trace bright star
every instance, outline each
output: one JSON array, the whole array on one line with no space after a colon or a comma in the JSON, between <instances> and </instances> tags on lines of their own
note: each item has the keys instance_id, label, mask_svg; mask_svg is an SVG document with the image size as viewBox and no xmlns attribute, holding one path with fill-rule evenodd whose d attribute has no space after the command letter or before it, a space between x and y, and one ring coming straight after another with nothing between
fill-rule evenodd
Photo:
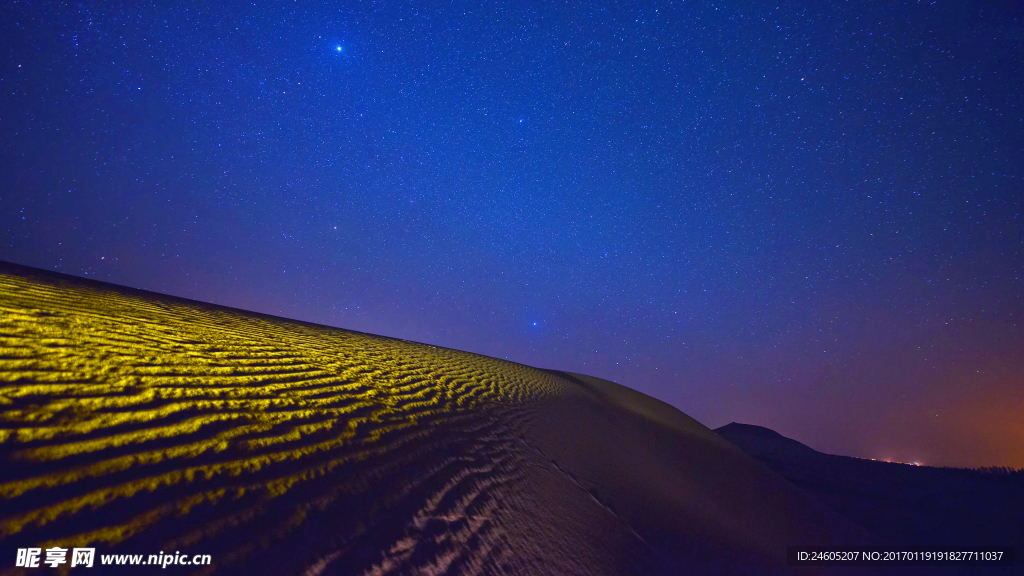
<instances>
[{"instance_id":1,"label":"bright star","mask_svg":"<svg viewBox=\"0 0 1024 576\"><path fill-rule=\"evenodd\" d=\"M342 51L342 47L339 45L340 46L336 46L335 49L336 51L340 52Z\"/></svg>"}]
</instances>

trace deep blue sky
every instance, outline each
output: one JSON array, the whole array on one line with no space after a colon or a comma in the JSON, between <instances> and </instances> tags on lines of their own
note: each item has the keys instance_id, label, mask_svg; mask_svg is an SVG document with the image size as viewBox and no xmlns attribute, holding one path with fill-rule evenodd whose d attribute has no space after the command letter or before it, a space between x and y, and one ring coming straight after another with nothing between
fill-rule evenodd
<instances>
[{"instance_id":1,"label":"deep blue sky","mask_svg":"<svg viewBox=\"0 0 1024 576\"><path fill-rule=\"evenodd\" d=\"M18 1L0 7L0 259L293 318L425 342L612 379L664 400L712 427L737 420L769 426L824 451L941 464L1024 466L1024 280L1024 13L1017 2L666 2L516 3L280 2L53 3Z\"/></svg>"}]
</instances>

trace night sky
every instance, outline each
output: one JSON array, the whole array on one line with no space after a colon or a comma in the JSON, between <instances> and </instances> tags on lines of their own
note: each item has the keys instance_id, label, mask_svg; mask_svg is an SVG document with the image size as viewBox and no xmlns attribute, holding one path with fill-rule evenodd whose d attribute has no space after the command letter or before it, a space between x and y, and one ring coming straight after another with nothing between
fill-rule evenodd
<instances>
[{"instance_id":1,"label":"night sky","mask_svg":"<svg viewBox=\"0 0 1024 576\"><path fill-rule=\"evenodd\" d=\"M245 2L83 3L6 2L0 10L0 259L195 299L604 377L662 399L712 428L735 421L767 426L822 451L931 465L1024 465L1024 11L1018 2L734 2Z\"/></svg>"}]
</instances>

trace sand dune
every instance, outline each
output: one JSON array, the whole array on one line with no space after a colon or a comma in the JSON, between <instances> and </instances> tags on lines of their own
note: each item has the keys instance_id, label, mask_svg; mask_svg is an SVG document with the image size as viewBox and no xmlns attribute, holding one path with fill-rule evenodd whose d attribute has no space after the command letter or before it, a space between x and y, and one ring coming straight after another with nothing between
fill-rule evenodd
<instances>
[{"instance_id":1,"label":"sand dune","mask_svg":"<svg viewBox=\"0 0 1024 576\"><path fill-rule=\"evenodd\" d=\"M463 352L245 312L2 263L0 267L0 547L5 555L0 570L13 574L14 547L95 546L98 554L180 552L211 554L213 565L183 572L230 574L650 574L791 573L783 564L786 544L853 543L866 535L709 430L672 407L618 385L586 376L550 371Z\"/></svg>"}]
</instances>

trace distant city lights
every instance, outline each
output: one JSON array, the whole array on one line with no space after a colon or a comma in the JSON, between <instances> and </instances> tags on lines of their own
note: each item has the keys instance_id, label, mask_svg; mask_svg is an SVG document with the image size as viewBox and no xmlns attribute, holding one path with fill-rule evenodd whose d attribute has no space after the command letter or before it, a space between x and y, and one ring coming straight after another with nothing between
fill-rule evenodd
<instances>
[{"instance_id":1,"label":"distant city lights","mask_svg":"<svg viewBox=\"0 0 1024 576\"><path fill-rule=\"evenodd\" d=\"M871 458L868 460L875 461L879 461L888 463L892 463L908 465L915 466L922 466L921 462L907 462L895 461L887 459L877 460L879 459ZM854 457L858 459L862 459L864 458Z\"/></svg>"}]
</instances>

